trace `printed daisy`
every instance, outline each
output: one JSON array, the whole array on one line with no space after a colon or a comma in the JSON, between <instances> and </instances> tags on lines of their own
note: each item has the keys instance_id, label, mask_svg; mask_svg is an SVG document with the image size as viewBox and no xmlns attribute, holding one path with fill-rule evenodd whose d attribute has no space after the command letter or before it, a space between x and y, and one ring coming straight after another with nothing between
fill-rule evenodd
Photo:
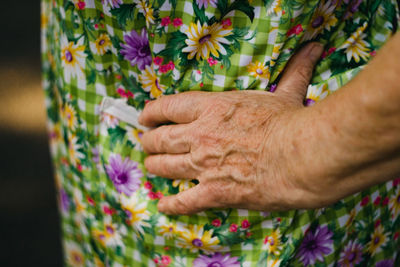
<instances>
[{"instance_id":1,"label":"printed daisy","mask_svg":"<svg viewBox=\"0 0 400 267\"><path fill-rule=\"evenodd\" d=\"M327 84L324 84L320 86L313 85L309 85L307 92L306 99L306 106L311 106L315 104L315 102L317 102L323 99L328 95Z\"/></svg>"},{"instance_id":2,"label":"printed daisy","mask_svg":"<svg viewBox=\"0 0 400 267\"><path fill-rule=\"evenodd\" d=\"M172 239L173 238L175 234L180 233L177 230L177 226L171 223L170 224L162 225L161 224L159 233L164 236L164 237L168 239Z\"/></svg>"},{"instance_id":3,"label":"printed daisy","mask_svg":"<svg viewBox=\"0 0 400 267\"><path fill-rule=\"evenodd\" d=\"M375 228L374 232L371 237L371 241L367 244L367 251L372 255L374 255L380 247L386 240L386 235L384 234L384 230L381 224L379 226Z\"/></svg>"},{"instance_id":4,"label":"printed daisy","mask_svg":"<svg viewBox=\"0 0 400 267\"><path fill-rule=\"evenodd\" d=\"M107 113L103 113L101 116L101 121L105 123L107 127L111 128L115 128L118 125L119 121L117 118Z\"/></svg>"},{"instance_id":5,"label":"printed daisy","mask_svg":"<svg viewBox=\"0 0 400 267\"><path fill-rule=\"evenodd\" d=\"M156 18L152 15L154 11L150 2L149 5L146 1L146 0L136 0L132 1L136 4L136 8L137 7L139 12L143 14L146 20L146 25L148 29L150 26L150 24L154 24L154 19Z\"/></svg>"},{"instance_id":6,"label":"printed daisy","mask_svg":"<svg viewBox=\"0 0 400 267\"><path fill-rule=\"evenodd\" d=\"M65 241L66 254L67 262L68 262L70 266L83 267L85 266L85 260L84 255L80 247L77 243L71 241L67 241L66 243Z\"/></svg>"},{"instance_id":7,"label":"printed daisy","mask_svg":"<svg viewBox=\"0 0 400 267\"><path fill-rule=\"evenodd\" d=\"M368 59L369 55L369 48L366 48L370 45L363 39L368 36L364 32L367 26L367 23L364 23L364 25L357 29L357 31L351 35L349 39L346 40L344 44L340 49L346 49L345 52L347 57L347 61L350 62L352 58L358 63L361 57L365 62Z\"/></svg>"},{"instance_id":8,"label":"printed daisy","mask_svg":"<svg viewBox=\"0 0 400 267\"><path fill-rule=\"evenodd\" d=\"M112 223L111 216L107 216L104 223L104 232L103 230L104 235L104 239L106 247L107 246L111 246L122 245L122 239L120 234L118 233L116 225Z\"/></svg>"},{"instance_id":9,"label":"printed daisy","mask_svg":"<svg viewBox=\"0 0 400 267\"><path fill-rule=\"evenodd\" d=\"M262 63L258 61L254 62L256 63L251 62L248 66L247 69L250 75L251 75L258 79L264 79L268 80L270 77L270 75L269 68Z\"/></svg>"},{"instance_id":10,"label":"printed daisy","mask_svg":"<svg viewBox=\"0 0 400 267\"><path fill-rule=\"evenodd\" d=\"M68 103L66 103L63 108L62 111L62 116L63 120L67 122L67 127L72 131L74 131L76 129L77 123L78 122L76 112L72 105Z\"/></svg>"},{"instance_id":11,"label":"printed daisy","mask_svg":"<svg viewBox=\"0 0 400 267\"><path fill-rule=\"evenodd\" d=\"M146 66L145 70L139 75L139 81L142 85L143 86L143 90L150 93L151 98L156 98L160 97L165 90L165 86L160 84L157 76L154 70L153 64L150 66Z\"/></svg>"},{"instance_id":12,"label":"printed daisy","mask_svg":"<svg viewBox=\"0 0 400 267\"><path fill-rule=\"evenodd\" d=\"M400 212L400 191L399 189L396 195L393 199L391 199L390 203L392 204L390 209L394 211L394 215L397 216Z\"/></svg>"},{"instance_id":13,"label":"printed daisy","mask_svg":"<svg viewBox=\"0 0 400 267\"><path fill-rule=\"evenodd\" d=\"M123 1L121 0L102 0L102 4L105 5L110 5L112 9L113 8L118 8L121 3L122 5Z\"/></svg>"},{"instance_id":14,"label":"printed daisy","mask_svg":"<svg viewBox=\"0 0 400 267\"><path fill-rule=\"evenodd\" d=\"M179 192L181 192L195 186L195 184L189 180L187 179L175 179L172 184L173 187L179 187Z\"/></svg>"},{"instance_id":15,"label":"printed daisy","mask_svg":"<svg viewBox=\"0 0 400 267\"><path fill-rule=\"evenodd\" d=\"M279 267L282 260L278 258L274 259L271 257L272 258L268 258L267 263L267 265L265 266L270 267Z\"/></svg>"},{"instance_id":16,"label":"printed daisy","mask_svg":"<svg viewBox=\"0 0 400 267\"><path fill-rule=\"evenodd\" d=\"M85 47L83 44L83 38L80 39L77 44L72 43L74 42L69 42L66 36L61 37L61 50L62 48L61 54L62 64L64 71L65 79L68 83L72 77L76 77L80 78L84 76L85 59L86 57L85 52L84 54Z\"/></svg>"},{"instance_id":17,"label":"printed daisy","mask_svg":"<svg viewBox=\"0 0 400 267\"><path fill-rule=\"evenodd\" d=\"M268 16L273 14L273 13L279 16L281 16L283 12L281 5L282 0L274 0L271 4L271 5L267 10L267 14Z\"/></svg>"},{"instance_id":18,"label":"printed daisy","mask_svg":"<svg viewBox=\"0 0 400 267\"><path fill-rule=\"evenodd\" d=\"M147 32L145 28L143 28L140 35L133 29L128 35L124 35L124 40L127 44L121 43L121 49L120 54L123 55L125 60L129 60L132 66L137 65L140 70L144 70L146 66L151 65L152 59L149 42L147 36Z\"/></svg>"},{"instance_id":19,"label":"printed daisy","mask_svg":"<svg viewBox=\"0 0 400 267\"><path fill-rule=\"evenodd\" d=\"M128 217L128 218L127 222L138 232L144 235L144 231L143 227L151 227L151 225L145 220L149 220L150 213L147 211L147 207L146 202L139 203L137 198L133 196L129 198L122 195L121 196L120 201L122 207L126 213Z\"/></svg>"},{"instance_id":20,"label":"printed daisy","mask_svg":"<svg viewBox=\"0 0 400 267\"><path fill-rule=\"evenodd\" d=\"M279 255L282 248L282 245L280 241L280 233L279 229L276 229L268 236L264 239L264 242L263 249L267 250L269 254L274 254L272 255L278 256Z\"/></svg>"},{"instance_id":21,"label":"printed daisy","mask_svg":"<svg viewBox=\"0 0 400 267\"><path fill-rule=\"evenodd\" d=\"M83 148L81 144L78 143L78 139L76 135L75 134L71 134L68 139L69 141L68 146L68 150L71 163L76 164L80 164L82 158L83 160L85 156L80 150Z\"/></svg>"},{"instance_id":22,"label":"printed daisy","mask_svg":"<svg viewBox=\"0 0 400 267\"><path fill-rule=\"evenodd\" d=\"M213 230L207 231L204 230L202 225L189 225L188 229L184 229L181 233L180 238L179 236L177 245L181 247L189 249L191 252L195 253L201 251L207 254L211 254L212 253L220 248L219 241L217 237L212 237Z\"/></svg>"},{"instance_id":23,"label":"printed daisy","mask_svg":"<svg viewBox=\"0 0 400 267\"><path fill-rule=\"evenodd\" d=\"M142 171L138 167L138 163L131 160L126 156L123 161L119 154L111 154L109 158L109 164L104 167L106 167L106 171L109 177L113 183L117 191L122 194L123 193L128 196L130 196L139 189L140 183L141 183L140 179L143 175Z\"/></svg>"},{"instance_id":24,"label":"printed daisy","mask_svg":"<svg viewBox=\"0 0 400 267\"><path fill-rule=\"evenodd\" d=\"M95 51L95 54L104 55L111 47L111 41L107 34L102 33L98 38L97 38L95 42L91 42L90 45L92 50Z\"/></svg>"},{"instance_id":25,"label":"printed daisy","mask_svg":"<svg viewBox=\"0 0 400 267\"><path fill-rule=\"evenodd\" d=\"M128 140L134 145L136 150L142 150L142 146L141 139L144 132L141 130L136 128L132 128L128 126L126 127L127 131Z\"/></svg>"},{"instance_id":26,"label":"printed daisy","mask_svg":"<svg viewBox=\"0 0 400 267\"><path fill-rule=\"evenodd\" d=\"M181 51L189 53L188 59L193 59L196 55L196 60L200 60L200 56L204 60L208 59L211 53L214 57L218 58L220 52L222 55L226 55L226 51L222 44L230 44L230 42L224 37L232 34L232 27L224 27L220 23L215 23L210 26L206 23L202 25L197 20L197 24L191 23L189 27L186 31L188 38L184 41L188 46Z\"/></svg>"},{"instance_id":27,"label":"printed daisy","mask_svg":"<svg viewBox=\"0 0 400 267\"><path fill-rule=\"evenodd\" d=\"M241 263L238 261L238 257L233 257L228 253L224 255L222 255L222 254L218 252L214 254L209 256L203 255L201 255L193 261L193 267L240 267Z\"/></svg>"},{"instance_id":28,"label":"printed daisy","mask_svg":"<svg viewBox=\"0 0 400 267\"><path fill-rule=\"evenodd\" d=\"M199 8L201 9L202 7L207 8L209 4L213 7L217 7L217 0L196 0L196 2Z\"/></svg>"},{"instance_id":29,"label":"printed daisy","mask_svg":"<svg viewBox=\"0 0 400 267\"><path fill-rule=\"evenodd\" d=\"M362 261L362 246L354 241L350 241L349 243L342 252L340 258L341 256L340 262L339 260L340 266L342 266L352 267L358 264Z\"/></svg>"},{"instance_id":30,"label":"printed daisy","mask_svg":"<svg viewBox=\"0 0 400 267\"><path fill-rule=\"evenodd\" d=\"M303 41L311 40L326 29L326 30L330 30L332 26L336 25L337 19L333 13L336 7L337 6L331 2L333 1L330 0L326 1L321 1L315 12L312 17L311 21L307 28L303 37Z\"/></svg>"}]
</instances>

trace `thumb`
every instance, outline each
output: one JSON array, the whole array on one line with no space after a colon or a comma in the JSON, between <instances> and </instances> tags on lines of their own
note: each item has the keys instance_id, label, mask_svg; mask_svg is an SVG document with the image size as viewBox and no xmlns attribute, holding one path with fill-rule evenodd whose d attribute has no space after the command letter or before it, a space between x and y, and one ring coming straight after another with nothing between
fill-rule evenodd
<instances>
[{"instance_id":1,"label":"thumb","mask_svg":"<svg viewBox=\"0 0 400 267\"><path fill-rule=\"evenodd\" d=\"M320 58L324 48L322 44L315 42L308 44L292 57L285 69L282 77L279 82L276 92L276 94L284 96L288 98L288 102L293 103L297 105L303 105L303 101L305 97L307 89L311 80L314 68L316 64Z\"/></svg>"},{"instance_id":2,"label":"thumb","mask_svg":"<svg viewBox=\"0 0 400 267\"><path fill-rule=\"evenodd\" d=\"M176 195L168 196L161 198L158 204L158 209L159 211L169 215L188 215L196 213L210 208L217 207L217 203L212 199L210 197L207 187L200 184L196 185L196 186L181 192Z\"/></svg>"}]
</instances>

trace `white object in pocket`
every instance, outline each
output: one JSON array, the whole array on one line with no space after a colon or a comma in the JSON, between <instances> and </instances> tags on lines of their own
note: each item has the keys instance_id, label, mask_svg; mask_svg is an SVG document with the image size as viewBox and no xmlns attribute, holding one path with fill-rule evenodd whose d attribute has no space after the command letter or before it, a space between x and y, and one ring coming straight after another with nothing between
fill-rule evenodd
<instances>
[{"instance_id":1,"label":"white object in pocket","mask_svg":"<svg viewBox=\"0 0 400 267\"><path fill-rule=\"evenodd\" d=\"M127 99L117 99L109 97L104 97L101 103L100 112L102 113L106 113L115 117L119 120L123 121L138 129L146 131L151 129L139 124L138 120L140 112L133 107L127 104Z\"/></svg>"}]
</instances>

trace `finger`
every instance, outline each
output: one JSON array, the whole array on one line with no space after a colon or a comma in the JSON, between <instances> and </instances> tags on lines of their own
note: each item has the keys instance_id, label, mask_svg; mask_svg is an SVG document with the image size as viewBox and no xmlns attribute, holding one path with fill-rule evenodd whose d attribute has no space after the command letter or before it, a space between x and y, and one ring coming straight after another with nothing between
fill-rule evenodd
<instances>
[{"instance_id":1,"label":"finger","mask_svg":"<svg viewBox=\"0 0 400 267\"><path fill-rule=\"evenodd\" d=\"M144 133L141 139L144 151L149 154L163 153L178 154L190 152L190 144L192 135L190 130L192 126L188 124L179 124L175 125L164 125Z\"/></svg>"},{"instance_id":2,"label":"finger","mask_svg":"<svg viewBox=\"0 0 400 267\"><path fill-rule=\"evenodd\" d=\"M184 154L162 154L152 155L147 157L144 163L147 170L151 173L158 176L174 179L196 179L200 171L198 170L192 162L190 153Z\"/></svg>"},{"instance_id":3,"label":"finger","mask_svg":"<svg viewBox=\"0 0 400 267\"><path fill-rule=\"evenodd\" d=\"M156 100L147 103L139 118L139 123L145 126L152 127L169 122L180 123L188 123L197 119L199 114L204 108L205 100L209 94L206 92L186 92L174 95L165 95Z\"/></svg>"},{"instance_id":4,"label":"finger","mask_svg":"<svg viewBox=\"0 0 400 267\"><path fill-rule=\"evenodd\" d=\"M303 101L305 97L308 86L312 77L313 71L316 64L320 58L323 51L323 45L315 42L308 44L297 53L293 57L289 62L278 85L276 92L279 95L283 95L289 99L287 100L298 105L302 105Z\"/></svg>"},{"instance_id":5,"label":"finger","mask_svg":"<svg viewBox=\"0 0 400 267\"><path fill-rule=\"evenodd\" d=\"M169 215L187 215L194 214L207 209L214 208L222 207L213 194L210 194L208 187L204 186L203 187L201 183L196 186L187 190L181 192L176 195L168 196L161 198L158 204L158 209L159 211Z\"/></svg>"}]
</instances>

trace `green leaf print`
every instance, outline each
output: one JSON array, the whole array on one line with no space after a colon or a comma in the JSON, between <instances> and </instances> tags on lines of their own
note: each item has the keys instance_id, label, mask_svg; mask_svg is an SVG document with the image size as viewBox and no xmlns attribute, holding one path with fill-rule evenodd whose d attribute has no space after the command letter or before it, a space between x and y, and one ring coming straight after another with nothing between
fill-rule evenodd
<instances>
[{"instance_id":1,"label":"green leaf print","mask_svg":"<svg viewBox=\"0 0 400 267\"><path fill-rule=\"evenodd\" d=\"M133 4L123 4L116 8L110 10L111 14L116 17L119 24L123 27L126 25L126 21L129 20L133 20L134 18L135 5Z\"/></svg>"}]
</instances>

